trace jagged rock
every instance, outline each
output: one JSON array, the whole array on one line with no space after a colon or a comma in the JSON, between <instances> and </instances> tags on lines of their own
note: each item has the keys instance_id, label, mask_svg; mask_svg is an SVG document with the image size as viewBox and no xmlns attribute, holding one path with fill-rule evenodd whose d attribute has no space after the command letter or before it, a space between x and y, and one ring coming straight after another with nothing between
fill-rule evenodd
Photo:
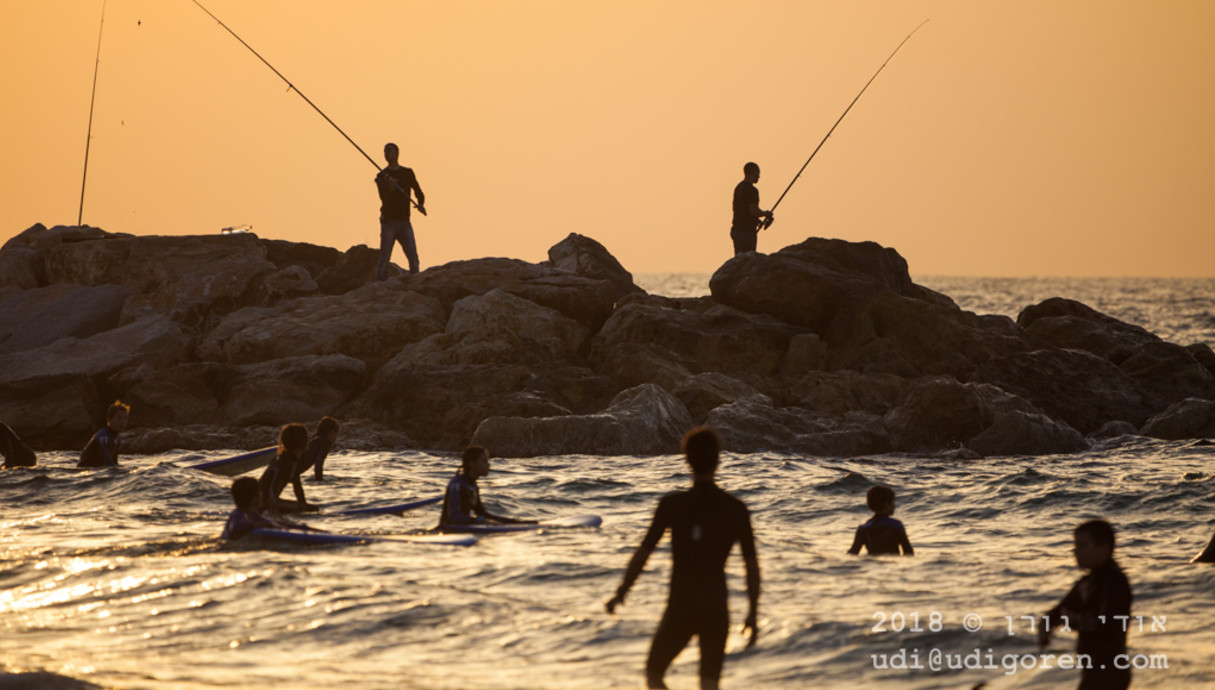
<instances>
[{"instance_id":1,"label":"jagged rock","mask_svg":"<svg viewBox=\"0 0 1215 690\"><path fill-rule=\"evenodd\" d=\"M198 357L205 360L243 364L307 355L344 354L361 359L374 367L387 361L406 345L443 330L448 315L436 300L405 290L402 282L371 283L341 296L320 296L296 299L271 308L249 307L230 313L211 331L197 349Z\"/></svg>"},{"instance_id":2,"label":"jagged rock","mask_svg":"<svg viewBox=\"0 0 1215 690\"><path fill-rule=\"evenodd\" d=\"M232 385L216 414L218 422L231 426L277 425L304 420L312 420L335 413L363 387L368 367L363 361L341 354L289 357L267 362L240 366L235 369Z\"/></svg>"},{"instance_id":3,"label":"jagged rock","mask_svg":"<svg viewBox=\"0 0 1215 690\"><path fill-rule=\"evenodd\" d=\"M1120 321L1073 300L1055 297L1025 308L1018 316L1017 323L1023 330L1026 337L1037 347L1051 347L1083 350L1118 364L1145 345L1160 342L1159 338L1140 327Z\"/></svg>"},{"instance_id":4,"label":"jagged rock","mask_svg":"<svg viewBox=\"0 0 1215 690\"><path fill-rule=\"evenodd\" d=\"M1111 421L1104 424L1094 432L1089 434L1088 438L1099 440L1110 439L1123 436L1138 435L1138 428L1126 421Z\"/></svg>"},{"instance_id":5,"label":"jagged rock","mask_svg":"<svg viewBox=\"0 0 1215 690\"><path fill-rule=\"evenodd\" d=\"M734 402L753 402L771 407L773 402L771 398L745 383L727 375L715 371L691 376L681 382L670 392L682 402L688 411L694 423L703 423L711 410L719 406Z\"/></svg>"},{"instance_id":6,"label":"jagged rock","mask_svg":"<svg viewBox=\"0 0 1215 690\"><path fill-rule=\"evenodd\" d=\"M1083 437L1075 430L1066 424L1052 419L1043 414L1019 410L1004 409L997 413L990 426L966 443L967 447L985 456L1000 455L1042 455L1075 453L1084 450L1088 447Z\"/></svg>"},{"instance_id":7,"label":"jagged rock","mask_svg":"<svg viewBox=\"0 0 1215 690\"><path fill-rule=\"evenodd\" d=\"M677 452L681 436L691 427L692 421L682 403L658 386L647 384L620 392L604 412L590 415L569 415L553 417L527 417L495 416L481 421L473 437L473 442L485 445L497 456L510 457L569 454L622 455L657 455Z\"/></svg>"},{"instance_id":8,"label":"jagged rock","mask_svg":"<svg viewBox=\"0 0 1215 690\"><path fill-rule=\"evenodd\" d=\"M92 287L64 283L20 291L0 298L0 353L33 350L67 337L83 339L117 327L124 303L132 293L126 288L115 285L103 285Z\"/></svg>"},{"instance_id":9,"label":"jagged rock","mask_svg":"<svg viewBox=\"0 0 1215 690\"><path fill-rule=\"evenodd\" d=\"M252 301L258 304L269 305L274 305L288 298L304 296L318 291L319 287L308 271L303 266L294 265L279 270L266 276L260 284L254 290Z\"/></svg>"},{"instance_id":10,"label":"jagged rock","mask_svg":"<svg viewBox=\"0 0 1215 690\"><path fill-rule=\"evenodd\" d=\"M261 244L266 248L266 258L280 270L296 267L304 269L314 280L324 272L337 264L344 257L343 253L334 248L281 240L261 239Z\"/></svg>"},{"instance_id":11,"label":"jagged rock","mask_svg":"<svg viewBox=\"0 0 1215 690\"><path fill-rule=\"evenodd\" d=\"M363 245L356 245L340 256L333 264L313 275L321 291L330 295L342 295L375 281L378 267L379 251ZM387 275L390 280L398 280L407 274L404 270L394 264L389 264Z\"/></svg>"},{"instance_id":12,"label":"jagged rock","mask_svg":"<svg viewBox=\"0 0 1215 690\"><path fill-rule=\"evenodd\" d=\"M733 452L792 452L823 456L847 456L888 452L892 449L889 437L879 417L857 413L841 417L830 417L799 408L775 408L761 401L752 399L722 405L709 412L705 423L716 428L722 436L724 449Z\"/></svg>"},{"instance_id":13,"label":"jagged rock","mask_svg":"<svg viewBox=\"0 0 1215 690\"><path fill-rule=\"evenodd\" d=\"M445 331L448 335L460 337L483 333L493 329L516 335L542 354L542 361L576 356L584 350L590 338L590 331L580 323L564 316L558 311L515 296L499 288L486 293L467 297L456 302L451 311Z\"/></svg>"},{"instance_id":14,"label":"jagged rock","mask_svg":"<svg viewBox=\"0 0 1215 690\"><path fill-rule=\"evenodd\" d=\"M1161 439L1176 440L1191 438L1215 438L1215 400L1190 398L1176 403L1148 420L1140 431L1142 435Z\"/></svg>"},{"instance_id":15,"label":"jagged rock","mask_svg":"<svg viewBox=\"0 0 1215 690\"><path fill-rule=\"evenodd\" d=\"M615 299L619 299L627 295L644 291L634 283L632 275L598 242L591 238L575 233L571 234L548 250L549 264L557 268L596 280L605 280L611 283Z\"/></svg>"},{"instance_id":16,"label":"jagged rock","mask_svg":"<svg viewBox=\"0 0 1215 690\"><path fill-rule=\"evenodd\" d=\"M990 430L991 434L984 439L984 448L990 451L995 447L995 443L1007 437L1000 435L1000 429L991 430L996 418L1005 417L1004 428L1019 424L1028 425L1030 417L1016 417L1013 413L1045 416L1029 402L990 385L960 382L949 377L928 377L912 382L899 406L885 415L884 422L892 437L895 449L911 452L926 452L965 445L972 447L971 440Z\"/></svg>"},{"instance_id":17,"label":"jagged rock","mask_svg":"<svg viewBox=\"0 0 1215 690\"><path fill-rule=\"evenodd\" d=\"M109 377L109 385L121 399L132 407L132 419L142 427L156 427L215 423L221 399L230 387L230 381L234 372L232 368L212 362L189 362L158 369L145 362Z\"/></svg>"},{"instance_id":18,"label":"jagged rock","mask_svg":"<svg viewBox=\"0 0 1215 690\"><path fill-rule=\"evenodd\" d=\"M1151 401L1151 406L1157 411L1186 398L1215 398L1215 375L1196 360L1189 350L1179 345L1158 341L1145 343L1122 361L1119 368L1137 382Z\"/></svg>"},{"instance_id":19,"label":"jagged rock","mask_svg":"<svg viewBox=\"0 0 1215 690\"><path fill-rule=\"evenodd\" d=\"M869 374L848 370L824 372L811 372L799 377L789 384L788 403L823 415L838 416L850 412L864 412L879 415L883 415L895 407L903 397L909 384L907 380L892 374Z\"/></svg>"}]
</instances>

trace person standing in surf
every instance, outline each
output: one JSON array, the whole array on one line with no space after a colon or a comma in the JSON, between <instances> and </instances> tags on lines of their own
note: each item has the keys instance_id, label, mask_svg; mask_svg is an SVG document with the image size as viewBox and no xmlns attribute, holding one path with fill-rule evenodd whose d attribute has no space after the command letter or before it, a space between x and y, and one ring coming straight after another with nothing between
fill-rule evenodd
<instances>
[{"instance_id":1,"label":"person standing in surf","mask_svg":"<svg viewBox=\"0 0 1215 690\"><path fill-rule=\"evenodd\" d=\"M1113 525L1103 520L1091 520L1074 529L1074 555L1078 567L1090 571L1077 582L1061 602L1045 614L1039 629L1038 641L1041 648L1047 647L1055 630L1063 626L1078 632L1077 658L1088 657L1090 663L1081 666L1080 690L1122 690L1130 686L1132 673L1127 655L1127 633L1133 596L1129 580L1113 558L1115 535Z\"/></svg>"},{"instance_id":2,"label":"person standing in surf","mask_svg":"<svg viewBox=\"0 0 1215 690\"><path fill-rule=\"evenodd\" d=\"M735 186L732 205L733 214L730 235L733 241L735 255L750 251L756 251L757 243L757 235L762 223L765 228L771 225L774 218L771 211L762 211L759 207L759 193L755 185L760 180L760 168L755 162L747 162L744 167L744 179Z\"/></svg>"},{"instance_id":3,"label":"person standing in surf","mask_svg":"<svg viewBox=\"0 0 1215 690\"><path fill-rule=\"evenodd\" d=\"M425 216L424 196L413 170L398 164L399 147L391 142L384 146L384 154L388 164L375 178L381 203L381 236L380 253L377 271L377 281L385 281L394 243L400 243L407 259L410 273L418 273L419 264L414 233L410 219L411 209L410 190L416 195L418 209Z\"/></svg>"},{"instance_id":4,"label":"person standing in surf","mask_svg":"<svg viewBox=\"0 0 1215 690\"><path fill-rule=\"evenodd\" d=\"M116 401L107 408L106 421L106 426L96 432L84 448L77 466L81 468L92 467L117 466L120 443L119 435L127 429L130 407L120 401Z\"/></svg>"},{"instance_id":5,"label":"person standing in surf","mask_svg":"<svg viewBox=\"0 0 1215 690\"><path fill-rule=\"evenodd\" d=\"M891 517L895 511L896 501L894 489L884 486L872 486L867 491L866 500L868 507L875 513L872 518L858 527L855 534L854 541L848 552L853 555L859 554L863 546L870 555L899 555L901 549L902 555L914 555L914 551L902 522Z\"/></svg>"},{"instance_id":6,"label":"person standing in surf","mask_svg":"<svg viewBox=\"0 0 1215 690\"><path fill-rule=\"evenodd\" d=\"M720 489L714 481L720 453L720 441L716 430L704 426L689 430L680 444L692 471L693 485L689 490L669 494L660 500L649 529L629 562L622 584L605 606L610 614L621 604L665 532L671 530L673 566L667 607L652 641L646 665L646 679L648 688L666 688L663 678L669 665L695 635L700 639L700 686L705 690L718 689L724 662L729 620L725 565L734 544L740 545L745 565L749 609L743 629L751 629L748 647L755 644L758 636L757 617L760 592L760 572L749 512L744 503Z\"/></svg>"},{"instance_id":7,"label":"person standing in surf","mask_svg":"<svg viewBox=\"0 0 1215 690\"><path fill-rule=\"evenodd\" d=\"M485 509L480 496L477 480L489 474L490 466L488 449L480 445L470 445L462 453L461 468L450 481L444 494L439 528L451 525L462 525L491 523L504 524L534 524L538 521L512 518L491 514Z\"/></svg>"}]
</instances>

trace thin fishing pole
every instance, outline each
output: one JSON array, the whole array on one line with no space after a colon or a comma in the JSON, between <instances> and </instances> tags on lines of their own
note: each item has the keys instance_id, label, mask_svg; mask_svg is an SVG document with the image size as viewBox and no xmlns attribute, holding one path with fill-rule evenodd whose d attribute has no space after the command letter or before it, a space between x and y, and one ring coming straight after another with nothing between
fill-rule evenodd
<instances>
[{"instance_id":1,"label":"thin fishing pole","mask_svg":"<svg viewBox=\"0 0 1215 690\"><path fill-rule=\"evenodd\" d=\"M770 210L774 211L811 161L859 99L889 62L903 46L928 20L925 20L906 36L903 40L882 64L845 110L818 145Z\"/></svg>"},{"instance_id":2,"label":"thin fishing pole","mask_svg":"<svg viewBox=\"0 0 1215 690\"><path fill-rule=\"evenodd\" d=\"M88 132L86 140L86 146L80 203L78 217L78 226L82 224L83 211L85 196L85 190L87 182L87 173L91 140L91 129L94 111L96 88L99 69L99 62L106 0L103 0L96 55L88 124Z\"/></svg>"},{"instance_id":3,"label":"thin fishing pole","mask_svg":"<svg viewBox=\"0 0 1215 690\"><path fill-rule=\"evenodd\" d=\"M359 146L356 142L276 68L272 65L259 53L229 27L197 0L192 0L195 4L227 31L251 52L288 85L289 89L296 93L331 125L373 165L377 170L381 169L378 163ZM407 195L412 205L426 216L425 212L397 182L396 187Z\"/></svg>"}]
</instances>

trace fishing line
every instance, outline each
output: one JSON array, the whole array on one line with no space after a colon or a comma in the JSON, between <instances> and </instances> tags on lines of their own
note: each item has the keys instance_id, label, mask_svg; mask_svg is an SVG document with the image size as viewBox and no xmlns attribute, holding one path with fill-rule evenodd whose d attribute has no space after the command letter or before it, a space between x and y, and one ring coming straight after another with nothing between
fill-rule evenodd
<instances>
[{"instance_id":1,"label":"fishing line","mask_svg":"<svg viewBox=\"0 0 1215 690\"><path fill-rule=\"evenodd\" d=\"M89 114L84 165L81 194L77 226L82 224L83 211L87 178L87 173L91 140L91 132L94 110L97 80L99 67L102 33L104 22L106 0L103 0L96 55Z\"/></svg>"},{"instance_id":2,"label":"fishing line","mask_svg":"<svg viewBox=\"0 0 1215 690\"><path fill-rule=\"evenodd\" d=\"M772 207L773 212L811 161L852 108L881 72L905 44L928 20L927 19L910 32L887 58L844 111L812 153ZM766 230L771 224L772 220L770 216L762 227Z\"/></svg>"},{"instance_id":3,"label":"fishing line","mask_svg":"<svg viewBox=\"0 0 1215 690\"><path fill-rule=\"evenodd\" d=\"M373 165L377 170L381 170L379 164L369 155L343 130L289 80L243 39L197 0L191 0L195 4L227 31L259 59L281 79L287 84L288 90L296 93L331 125ZM412 205L426 216L426 211L416 203L406 190L402 189L399 183L394 180L397 189L404 193Z\"/></svg>"}]
</instances>

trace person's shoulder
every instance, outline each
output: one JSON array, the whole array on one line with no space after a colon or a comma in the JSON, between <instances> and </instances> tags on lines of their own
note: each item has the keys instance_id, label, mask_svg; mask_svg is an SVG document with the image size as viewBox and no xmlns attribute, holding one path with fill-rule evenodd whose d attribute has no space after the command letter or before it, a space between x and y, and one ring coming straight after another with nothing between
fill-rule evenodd
<instances>
[{"instance_id":1,"label":"person's shoulder","mask_svg":"<svg viewBox=\"0 0 1215 690\"><path fill-rule=\"evenodd\" d=\"M875 524L886 526L900 530L905 530L904 524L901 521L890 516L882 516L881 518L874 520Z\"/></svg>"}]
</instances>

